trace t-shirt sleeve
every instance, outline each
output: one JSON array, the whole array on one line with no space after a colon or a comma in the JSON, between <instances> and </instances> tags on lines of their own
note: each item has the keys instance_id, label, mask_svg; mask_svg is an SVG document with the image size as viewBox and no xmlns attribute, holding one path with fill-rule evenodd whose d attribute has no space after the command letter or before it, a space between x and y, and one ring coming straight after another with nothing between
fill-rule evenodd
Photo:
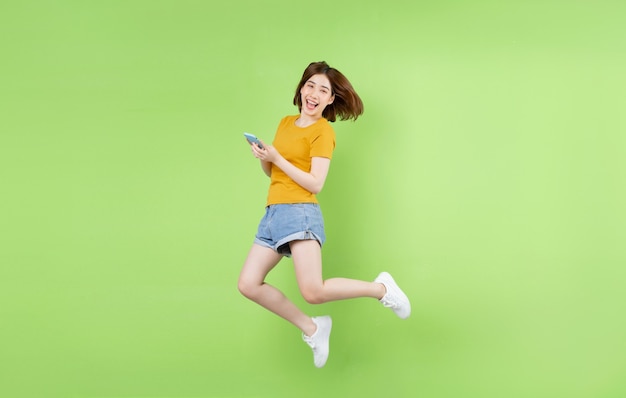
<instances>
[{"instance_id":1,"label":"t-shirt sleeve","mask_svg":"<svg viewBox=\"0 0 626 398\"><path fill-rule=\"evenodd\" d=\"M322 157L332 159L332 155L335 147L335 133L332 127L328 126L328 128L321 129L317 135L313 139L311 145L310 153L310 157Z\"/></svg>"}]
</instances>

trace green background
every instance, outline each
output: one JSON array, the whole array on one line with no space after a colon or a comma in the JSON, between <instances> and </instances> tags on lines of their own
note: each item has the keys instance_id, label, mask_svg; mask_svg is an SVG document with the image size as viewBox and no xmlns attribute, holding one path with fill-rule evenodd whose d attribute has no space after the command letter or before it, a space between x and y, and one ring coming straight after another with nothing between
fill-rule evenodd
<instances>
[{"instance_id":1,"label":"green background","mask_svg":"<svg viewBox=\"0 0 626 398\"><path fill-rule=\"evenodd\" d=\"M0 5L0 397L519 397L626 397L626 249L626 138L626 4L621 1L317 1L3 1ZM404 322L373 300L361 299L314 306L303 302L287 259L268 278L311 315L332 314L335 323L327 367L314 369L311 353L295 328L240 296L235 282L262 213L268 181L242 139L243 130L270 141L280 118L298 111L290 104L296 84L308 62L326 60L347 75L365 102L365 114L356 122L336 122L337 149L321 201L325 212L328 240L324 250L324 277L343 276L371 280L383 269L391 272L412 299L413 315Z\"/></svg>"}]
</instances>

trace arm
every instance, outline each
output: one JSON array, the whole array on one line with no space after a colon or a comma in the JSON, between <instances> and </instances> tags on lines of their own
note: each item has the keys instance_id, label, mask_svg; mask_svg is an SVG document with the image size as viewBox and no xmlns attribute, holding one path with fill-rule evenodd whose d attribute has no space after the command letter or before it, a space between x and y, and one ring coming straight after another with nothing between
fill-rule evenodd
<instances>
[{"instance_id":1,"label":"arm","mask_svg":"<svg viewBox=\"0 0 626 398\"><path fill-rule=\"evenodd\" d=\"M271 177L271 162L263 161L265 160L260 160L260 163L263 170L265 174L269 177Z\"/></svg>"},{"instance_id":2,"label":"arm","mask_svg":"<svg viewBox=\"0 0 626 398\"><path fill-rule=\"evenodd\" d=\"M311 171L307 172L300 169L289 162L273 147L263 143L264 149L260 149L257 145L252 145L252 150L255 156L260 159L263 168L266 174L270 175L266 169L267 166L271 173L271 163L273 163L289 176L296 183L308 191L314 194L318 194L323 188L330 166L330 159L321 157L313 157L311 163Z\"/></svg>"},{"instance_id":3,"label":"arm","mask_svg":"<svg viewBox=\"0 0 626 398\"><path fill-rule=\"evenodd\" d=\"M328 174L330 163L330 159L321 157L313 157L311 161L311 171L308 173L300 169L289 162L280 155L279 158L273 163L282 170L293 180L308 191L314 194L321 192Z\"/></svg>"},{"instance_id":4,"label":"arm","mask_svg":"<svg viewBox=\"0 0 626 398\"><path fill-rule=\"evenodd\" d=\"M251 148L251 150L254 156L260 159L260 164L263 171L268 177L271 177L271 171L272 163L260 158L257 154L260 150L261 151L257 145L253 143L247 141Z\"/></svg>"}]
</instances>

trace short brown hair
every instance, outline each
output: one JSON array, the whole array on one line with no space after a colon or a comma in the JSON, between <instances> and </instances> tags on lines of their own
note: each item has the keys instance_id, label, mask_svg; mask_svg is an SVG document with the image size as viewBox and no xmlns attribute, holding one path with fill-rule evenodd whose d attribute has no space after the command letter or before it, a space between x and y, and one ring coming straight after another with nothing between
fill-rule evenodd
<instances>
[{"instance_id":1,"label":"short brown hair","mask_svg":"<svg viewBox=\"0 0 626 398\"><path fill-rule=\"evenodd\" d=\"M302 108L302 103L300 91L304 85L313 75L320 74L326 75L330 82L331 86L331 91L335 98L332 104L327 105L323 112L322 116L331 122L335 122L337 116L342 120L357 119L364 111L363 103L351 84L345 76L336 69L331 67L326 62L322 61L312 63L306 68L296 89L293 104L298 106L300 112Z\"/></svg>"}]
</instances>

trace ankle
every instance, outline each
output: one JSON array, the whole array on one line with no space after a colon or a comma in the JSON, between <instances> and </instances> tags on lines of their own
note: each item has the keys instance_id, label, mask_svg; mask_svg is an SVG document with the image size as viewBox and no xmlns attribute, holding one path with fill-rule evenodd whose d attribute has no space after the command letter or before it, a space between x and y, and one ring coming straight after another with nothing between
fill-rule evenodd
<instances>
[{"instance_id":1,"label":"ankle","mask_svg":"<svg viewBox=\"0 0 626 398\"><path fill-rule=\"evenodd\" d=\"M377 283L378 287L377 296L375 297L379 300L383 298L387 292L387 290L386 286L382 283Z\"/></svg>"},{"instance_id":2,"label":"ankle","mask_svg":"<svg viewBox=\"0 0 626 398\"><path fill-rule=\"evenodd\" d=\"M301 329L304 334L309 337L313 336L317 330L318 327L312 319L313 318L308 318L309 322Z\"/></svg>"}]
</instances>

